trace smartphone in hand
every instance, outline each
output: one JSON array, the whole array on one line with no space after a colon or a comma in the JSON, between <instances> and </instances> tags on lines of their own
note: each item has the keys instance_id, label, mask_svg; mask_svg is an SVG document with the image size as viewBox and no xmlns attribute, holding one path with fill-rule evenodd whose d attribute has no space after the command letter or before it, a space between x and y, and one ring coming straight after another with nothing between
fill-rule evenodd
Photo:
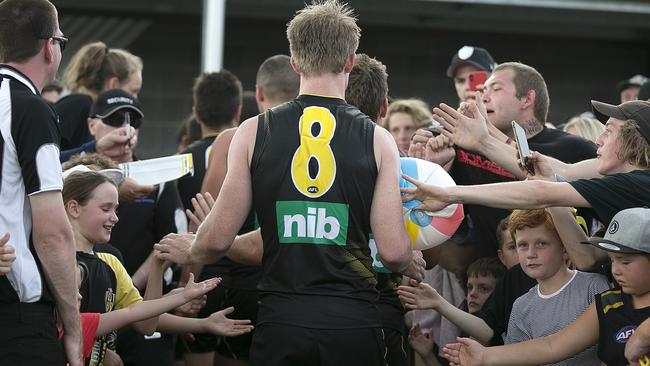
<instances>
[{"instance_id":1,"label":"smartphone in hand","mask_svg":"<svg viewBox=\"0 0 650 366\"><path fill-rule=\"evenodd\" d=\"M487 80L489 75L487 71L475 71L468 74L469 90L472 91L483 91L483 86Z\"/></svg>"},{"instance_id":2,"label":"smartphone in hand","mask_svg":"<svg viewBox=\"0 0 650 366\"><path fill-rule=\"evenodd\" d=\"M531 153L528 144L525 131L521 126L514 121L512 121L512 127L518 152L525 169L532 175L536 174L535 173L534 166L532 162L528 158Z\"/></svg>"}]
</instances>

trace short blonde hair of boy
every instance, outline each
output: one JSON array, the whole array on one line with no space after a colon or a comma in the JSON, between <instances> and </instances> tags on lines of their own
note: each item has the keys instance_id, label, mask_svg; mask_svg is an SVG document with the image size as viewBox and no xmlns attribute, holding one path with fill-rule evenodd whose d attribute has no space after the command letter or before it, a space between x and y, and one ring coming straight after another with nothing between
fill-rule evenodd
<instances>
[{"instance_id":1,"label":"short blonde hair of boy","mask_svg":"<svg viewBox=\"0 0 650 366\"><path fill-rule=\"evenodd\" d=\"M415 123L417 129L425 126L433 121L432 115L428 106L425 102L419 99L411 98L413 99L404 99L395 101L390 104L385 118L384 119L384 128L389 129L390 117L396 113L405 113L411 116Z\"/></svg>"},{"instance_id":2,"label":"short blonde hair of boy","mask_svg":"<svg viewBox=\"0 0 650 366\"><path fill-rule=\"evenodd\" d=\"M637 122L633 120L628 120L619 128L619 150L617 156L619 160L626 162L632 165L646 169L650 168L650 145L640 132L639 127Z\"/></svg>"},{"instance_id":3,"label":"short blonde hair of boy","mask_svg":"<svg viewBox=\"0 0 650 366\"><path fill-rule=\"evenodd\" d=\"M549 212L544 209L534 209L532 210L514 210L509 217L508 222L508 229L513 239L516 242L515 234L517 230L521 230L525 228L533 228L543 226L557 234L557 232Z\"/></svg>"},{"instance_id":4,"label":"short blonde hair of boy","mask_svg":"<svg viewBox=\"0 0 650 366\"><path fill-rule=\"evenodd\" d=\"M598 120L593 118L578 116L570 119L563 128L563 131L568 132L568 130L572 128L576 130L579 136L580 136L595 143L596 140L605 129L605 126Z\"/></svg>"},{"instance_id":5,"label":"short blonde hair of boy","mask_svg":"<svg viewBox=\"0 0 650 366\"><path fill-rule=\"evenodd\" d=\"M287 32L291 55L294 62L303 76L308 77L319 76L328 73L338 74L342 72L348 58L354 54L358 46L361 33L352 10L347 4L342 4L335 0L328 0L318 3L313 3L298 11L292 20L288 23Z\"/></svg>"}]
</instances>

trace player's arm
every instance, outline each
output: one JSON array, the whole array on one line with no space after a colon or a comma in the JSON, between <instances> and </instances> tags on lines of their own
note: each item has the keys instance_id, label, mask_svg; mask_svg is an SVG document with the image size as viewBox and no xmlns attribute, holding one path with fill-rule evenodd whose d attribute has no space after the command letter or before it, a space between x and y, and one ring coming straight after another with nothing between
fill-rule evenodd
<instances>
[{"instance_id":1,"label":"player's arm","mask_svg":"<svg viewBox=\"0 0 650 366\"><path fill-rule=\"evenodd\" d=\"M378 171L378 175L375 186L370 215L370 224L381 260L386 267L395 272L401 272L405 270L412 260L412 252L410 248L410 241L403 222L399 186L399 156L396 145L391 135L384 129L377 126L374 132L374 150Z\"/></svg>"}]
</instances>

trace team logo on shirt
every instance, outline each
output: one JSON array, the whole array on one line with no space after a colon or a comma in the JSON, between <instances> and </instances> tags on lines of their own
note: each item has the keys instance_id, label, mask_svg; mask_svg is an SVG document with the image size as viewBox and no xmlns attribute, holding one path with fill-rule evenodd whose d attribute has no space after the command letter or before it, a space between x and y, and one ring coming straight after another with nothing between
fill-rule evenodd
<instances>
[{"instance_id":1,"label":"team logo on shirt","mask_svg":"<svg viewBox=\"0 0 650 366\"><path fill-rule=\"evenodd\" d=\"M320 202L296 201L278 201L276 204L276 215L278 235L280 243L304 243L313 244L336 245L342 246L346 245L349 214L349 208L347 204Z\"/></svg>"},{"instance_id":2,"label":"team logo on shirt","mask_svg":"<svg viewBox=\"0 0 650 366\"><path fill-rule=\"evenodd\" d=\"M636 328L636 326L632 325L628 326L626 326L620 329L615 333L614 338L615 342L620 343L626 343L629 338L633 335Z\"/></svg>"}]
</instances>

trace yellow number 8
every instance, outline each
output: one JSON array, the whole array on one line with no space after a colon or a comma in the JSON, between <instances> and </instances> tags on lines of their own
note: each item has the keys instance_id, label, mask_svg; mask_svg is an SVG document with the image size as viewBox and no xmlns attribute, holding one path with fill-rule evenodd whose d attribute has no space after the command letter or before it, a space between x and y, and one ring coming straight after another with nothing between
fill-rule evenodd
<instances>
[{"instance_id":1,"label":"yellow number 8","mask_svg":"<svg viewBox=\"0 0 650 366\"><path fill-rule=\"evenodd\" d=\"M332 187L336 174L336 165L335 158L330 146L336 127L335 118L327 108L313 106L305 108L299 122L300 145L293 156L291 167L291 174L294 185L304 196L315 198L322 196ZM311 158L316 160L317 169L314 176L310 176L309 165ZM314 124L318 124L320 129L315 136L312 131Z\"/></svg>"}]
</instances>

